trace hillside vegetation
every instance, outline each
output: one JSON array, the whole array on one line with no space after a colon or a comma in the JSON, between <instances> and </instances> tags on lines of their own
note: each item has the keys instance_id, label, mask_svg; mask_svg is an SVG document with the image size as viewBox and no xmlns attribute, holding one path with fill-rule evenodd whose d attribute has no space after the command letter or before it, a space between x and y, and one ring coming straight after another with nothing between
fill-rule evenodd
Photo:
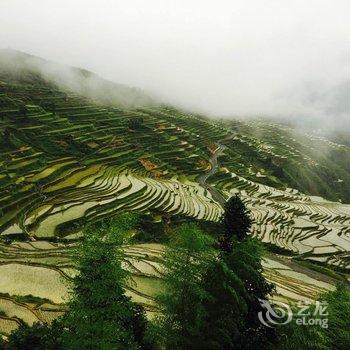
<instances>
[{"instance_id":1,"label":"hillside vegetation","mask_svg":"<svg viewBox=\"0 0 350 350\"><path fill-rule=\"evenodd\" d=\"M70 289L78 270L73 256L88 226L112 221L122 212L133 220L133 215L142 217L140 223L127 232L132 243L120 247L122 268L130 273L130 281L125 287L125 294L144 308L150 320L160 310L155 297L164 288L164 272L161 267L166 259L167 244L179 224L193 222L213 235L219 234L218 223L222 217L226 201L237 194L248 210L250 234L265 243L270 252L264 252L262 263L264 278L275 285L273 298L284 301L315 300L322 293L333 290L336 282L347 280L350 262L350 145L337 143L315 134L264 120L214 120L168 106L158 105L142 92L102 80L92 73L75 68L68 70L70 79L56 76L63 68L31 56L7 51L0 53L0 327L0 334L8 335L22 324L32 325L39 321L48 324L65 313Z\"/></svg>"},{"instance_id":2,"label":"hillside vegetation","mask_svg":"<svg viewBox=\"0 0 350 350\"><path fill-rule=\"evenodd\" d=\"M264 121L215 121L165 106L158 106L129 109L98 103L67 88L63 88L30 69L18 76L19 62L16 69L2 69L0 75L0 165L0 209L1 213L0 228L2 235L18 235L40 238L64 237L75 238L86 222L113 215L121 210L132 210L172 215L179 214L217 222L222 213L222 201L238 191L252 212L254 221L252 232L263 240L319 261L347 267L349 259L349 206L338 202L350 202L349 165L350 150L348 146L338 144L312 134L303 133L286 126Z\"/></svg>"}]
</instances>

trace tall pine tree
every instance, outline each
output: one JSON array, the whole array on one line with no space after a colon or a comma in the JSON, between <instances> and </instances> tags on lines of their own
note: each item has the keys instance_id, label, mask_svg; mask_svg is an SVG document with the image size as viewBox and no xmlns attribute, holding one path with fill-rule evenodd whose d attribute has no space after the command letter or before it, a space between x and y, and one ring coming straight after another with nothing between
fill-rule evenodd
<instances>
[{"instance_id":1,"label":"tall pine tree","mask_svg":"<svg viewBox=\"0 0 350 350\"><path fill-rule=\"evenodd\" d=\"M233 240L243 241L248 236L252 223L247 210L244 204L237 194L228 200L225 205L224 209L224 213L221 221L223 229L223 233L219 235L219 241L220 249L228 253L232 251Z\"/></svg>"},{"instance_id":2,"label":"tall pine tree","mask_svg":"<svg viewBox=\"0 0 350 350\"><path fill-rule=\"evenodd\" d=\"M73 281L72 297L68 304L68 311L59 322L63 325L62 342L65 349L73 350L84 349L121 349L150 349L150 344L145 340L146 328L146 320L143 308L131 301L130 297L126 296L124 291L129 275L122 267L123 252L120 245L126 242L123 239L128 221L120 220L110 225L106 230L106 225L96 226L86 232L85 240L77 250L76 259L79 271Z\"/></svg>"}]
</instances>

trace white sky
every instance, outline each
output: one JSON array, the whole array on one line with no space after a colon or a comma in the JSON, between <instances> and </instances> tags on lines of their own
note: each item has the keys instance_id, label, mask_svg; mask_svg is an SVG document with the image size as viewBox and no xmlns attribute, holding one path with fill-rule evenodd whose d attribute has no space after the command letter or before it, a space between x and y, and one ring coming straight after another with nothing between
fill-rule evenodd
<instances>
[{"instance_id":1,"label":"white sky","mask_svg":"<svg viewBox=\"0 0 350 350\"><path fill-rule=\"evenodd\" d=\"M67 64L89 69L110 80L142 88L162 100L215 115L268 115L322 121L330 125L346 123L350 128L350 0L343 0L218 0L214 1L198 0L127 0L121 1L93 0L0 0L0 47L15 49Z\"/></svg>"}]
</instances>

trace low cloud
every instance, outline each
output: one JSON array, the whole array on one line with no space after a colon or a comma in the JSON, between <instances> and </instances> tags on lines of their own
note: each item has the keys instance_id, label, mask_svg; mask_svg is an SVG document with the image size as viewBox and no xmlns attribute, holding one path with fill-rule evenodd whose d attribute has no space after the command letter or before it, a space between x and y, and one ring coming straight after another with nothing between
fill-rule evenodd
<instances>
[{"instance_id":1,"label":"low cloud","mask_svg":"<svg viewBox=\"0 0 350 350\"><path fill-rule=\"evenodd\" d=\"M45 83L51 84L65 91L69 91L89 98L98 103L129 108L152 105L156 103L149 96L139 89L126 86L106 80L91 72L80 68L76 68L50 61L15 50L0 49L0 79L3 77L30 84L40 79Z\"/></svg>"},{"instance_id":2,"label":"low cloud","mask_svg":"<svg viewBox=\"0 0 350 350\"><path fill-rule=\"evenodd\" d=\"M266 1L250 0L227 1L183 0L170 1L154 0L106 1L68 1L40 0L26 1L12 0L0 2L0 31L3 35L0 44L69 65L85 68L116 82L138 87L160 101L172 104L216 117L249 117L264 116L285 119L310 128L350 129L350 23L348 19L350 4L348 0L312 0L306 1L270 0Z\"/></svg>"}]
</instances>

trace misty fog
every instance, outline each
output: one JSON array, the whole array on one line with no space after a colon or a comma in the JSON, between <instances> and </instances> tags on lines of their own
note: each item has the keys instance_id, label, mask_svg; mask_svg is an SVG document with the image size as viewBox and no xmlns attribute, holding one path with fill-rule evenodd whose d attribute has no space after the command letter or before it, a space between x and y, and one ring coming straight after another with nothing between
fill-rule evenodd
<instances>
[{"instance_id":1,"label":"misty fog","mask_svg":"<svg viewBox=\"0 0 350 350\"><path fill-rule=\"evenodd\" d=\"M316 128L341 129L350 128L350 24L348 17L350 10L350 2L346 0L324 0L292 1L280 0L200 1L190 0L106 1L1 0L0 5L0 47L15 49L68 65L88 69L109 80L140 88L157 100L218 117L252 117L258 116L285 118Z\"/></svg>"}]
</instances>

